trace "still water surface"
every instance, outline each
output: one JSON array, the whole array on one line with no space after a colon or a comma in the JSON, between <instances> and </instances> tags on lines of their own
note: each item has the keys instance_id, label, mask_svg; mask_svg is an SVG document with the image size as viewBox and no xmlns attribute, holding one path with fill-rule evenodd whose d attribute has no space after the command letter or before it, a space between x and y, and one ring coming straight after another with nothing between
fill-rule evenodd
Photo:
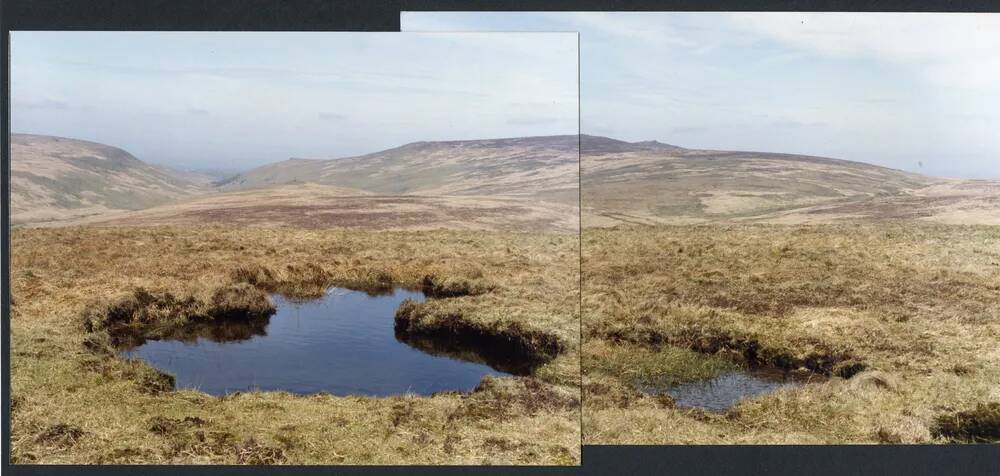
<instances>
[{"instance_id":1,"label":"still water surface","mask_svg":"<svg viewBox=\"0 0 1000 476\"><path fill-rule=\"evenodd\" d=\"M423 293L400 289L378 296L335 287L323 299L295 302L277 295L272 296L278 312L266 320L254 323L224 323L180 340L151 340L123 353L124 357L139 358L176 377L177 388L194 388L213 395L252 390L282 390L300 394L323 392L339 395L387 396L408 393L426 395L446 390L468 391L475 387L485 375L509 375L486 364L490 358L478 359L474 349L434 351L433 343L419 342L424 351L406 343L394 333L394 312L404 299L423 300Z\"/></svg>"},{"instance_id":2,"label":"still water surface","mask_svg":"<svg viewBox=\"0 0 1000 476\"><path fill-rule=\"evenodd\" d=\"M788 374L777 369L748 371L744 370L727 371L711 379L683 383L660 388L647 387L642 389L648 393L666 394L673 398L675 405L679 408L699 408L714 412L724 412L736 405L740 400L760 396L785 388L795 387L803 383L801 378L793 378Z\"/></svg>"}]
</instances>

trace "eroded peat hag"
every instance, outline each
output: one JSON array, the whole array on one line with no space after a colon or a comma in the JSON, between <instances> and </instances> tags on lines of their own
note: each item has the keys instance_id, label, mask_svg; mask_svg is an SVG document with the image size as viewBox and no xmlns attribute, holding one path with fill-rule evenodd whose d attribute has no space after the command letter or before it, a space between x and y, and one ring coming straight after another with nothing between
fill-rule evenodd
<instances>
[{"instance_id":1,"label":"eroded peat hag","mask_svg":"<svg viewBox=\"0 0 1000 476\"><path fill-rule=\"evenodd\" d=\"M552 334L527 328L515 322L505 329L478 325L466 321L458 314L451 312L440 313L432 306L408 300L400 306L395 315L395 333L399 339L425 348L436 347L442 352L462 353L474 349L482 349L479 358L487 362L493 361L504 367L512 369L512 373L523 375L553 359L565 350L565 344Z\"/></svg>"},{"instance_id":2,"label":"eroded peat hag","mask_svg":"<svg viewBox=\"0 0 1000 476\"><path fill-rule=\"evenodd\" d=\"M311 300L290 300L279 295L271 296L278 311L261 326L257 318L239 322L229 319L187 330L183 334L147 341L122 353L127 358L138 358L174 376L178 388L193 388L216 396L239 391L285 391L296 394L327 393L344 396L351 395L385 396L410 394L429 395L444 391L470 392L485 376L506 376L505 368L517 369L521 375L530 375L532 358L519 361L511 350L487 342L459 340L450 335L435 335L415 346L394 331L394 313L399 304L424 301L424 293L402 289L373 293L332 287L323 298Z\"/></svg>"},{"instance_id":3,"label":"eroded peat hag","mask_svg":"<svg viewBox=\"0 0 1000 476\"><path fill-rule=\"evenodd\" d=\"M984 438L990 427L989 405L995 403L1000 371L996 345L1000 336L1000 231L996 227L887 223L876 225L755 225L637 226L584 230L583 252L584 340L583 348L585 441L604 443L936 443ZM733 369L771 367L810 377L808 383L741 400L723 413L686 408L669 396L641 392L637 380L654 377L665 387L716 379Z\"/></svg>"},{"instance_id":4,"label":"eroded peat hag","mask_svg":"<svg viewBox=\"0 0 1000 476\"><path fill-rule=\"evenodd\" d=\"M101 228L17 229L12 235L12 394L16 403L12 418L12 453L15 461L61 463L243 463L262 461L289 463L571 464L579 461L579 368L578 255L575 235L445 231L423 232L376 232L223 227ZM476 328L494 330L501 335L547 335L563 349L523 375L485 379L468 392L443 392L431 396L343 397L323 393L299 395L281 391L232 393L219 397L181 388L167 375L136 359L119 358L116 346L140 342L113 338L112 327L160 339L181 338L185 329L196 329L208 341L257 336L283 304L266 298L273 292L299 300L315 297L331 286L363 290L375 296L395 287L422 289L429 276L431 283L453 282L452 287L489 290L421 301L427 315L454 315ZM260 311L264 325L218 326L233 317L221 309ZM73 429L72 438L41 437L58 424ZM131 316L127 319L106 319L110 308Z\"/></svg>"},{"instance_id":5,"label":"eroded peat hag","mask_svg":"<svg viewBox=\"0 0 1000 476\"><path fill-rule=\"evenodd\" d=\"M397 325L394 330L395 339L427 354L468 362L480 363L497 371L513 375L524 376L531 375L537 367L545 364L552 357L545 355L538 355L509 339L499 340L486 337L481 334L475 334L467 336L450 334L414 334L403 331Z\"/></svg>"}]
</instances>

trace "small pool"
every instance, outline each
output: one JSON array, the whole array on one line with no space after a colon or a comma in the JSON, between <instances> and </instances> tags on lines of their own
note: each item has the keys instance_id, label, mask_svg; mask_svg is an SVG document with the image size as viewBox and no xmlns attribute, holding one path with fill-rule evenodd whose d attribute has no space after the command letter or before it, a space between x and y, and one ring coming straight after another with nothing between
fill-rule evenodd
<instances>
[{"instance_id":1,"label":"small pool","mask_svg":"<svg viewBox=\"0 0 1000 476\"><path fill-rule=\"evenodd\" d=\"M642 387L642 391L653 394L665 394L670 396L678 408L698 408L713 412L725 412L744 399L760 396L786 388L796 387L804 383L804 378L776 369L757 369L753 370L734 370L726 371L711 379L688 382L662 387Z\"/></svg>"},{"instance_id":2,"label":"small pool","mask_svg":"<svg viewBox=\"0 0 1000 476\"><path fill-rule=\"evenodd\" d=\"M176 388L193 388L214 395L253 390L282 390L298 394L327 393L338 395L390 396L409 393L423 395L444 391L467 391L473 389L485 375L504 376L517 369L508 367L492 353L466 348L459 342L421 341L412 345L394 333L394 313L404 299L424 300L422 292L399 289L377 295L334 287L321 300L293 301L280 296L272 296L278 312L268 319L255 322L225 322L204 326L176 340L149 340L122 353L123 357L143 359L156 368L176 376Z\"/></svg>"}]
</instances>

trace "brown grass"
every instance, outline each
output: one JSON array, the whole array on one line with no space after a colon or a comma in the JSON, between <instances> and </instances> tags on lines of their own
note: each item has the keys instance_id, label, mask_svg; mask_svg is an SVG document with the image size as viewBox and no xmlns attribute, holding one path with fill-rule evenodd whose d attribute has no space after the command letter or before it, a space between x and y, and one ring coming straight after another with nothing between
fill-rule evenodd
<instances>
[{"instance_id":1,"label":"brown grass","mask_svg":"<svg viewBox=\"0 0 1000 476\"><path fill-rule=\"evenodd\" d=\"M11 235L12 333L12 459L20 463L430 464L574 464L580 462L577 237L565 235L443 231L429 232L376 232L225 227L105 228L16 229ZM266 295L272 291L306 299L329 286L342 286L374 292L393 286L430 289L435 296L409 308L422 316L452 316L452 326L434 332L460 328L527 344L532 353L546 358L525 377L489 379L473 392L379 398L322 395L298 396L282 392L250 392L215 398L193 390L173 389L173 379L138 361L121 359L114 351L126 336L172 338L179 329L234 319L266 319L274 308Z\"/></svg>"},{"instance_id":2,"label":"brown grass","mask_svg":"<svg viewBox=\"0 0 1000 476\"><path fill-rule=\"evenodd\" d=\"M912 443L949 441L949 437L934 431L939 417L997 402L1000 379L1000 227L887 224L881 225L770 226L748 225L637 227L583 231L585 441L593 443ZM633 390L620 376L631 370L648 374L683 375L701 365L699 359L655 357L682 351L723 358L733 363L775 365L834 377L744 402L724 415L708 415L695 411L665 408L662 402Z\"/></svg>"},{"instance_id":3,"label":"brown grass","mask_svg":"<svg viewBox=\"0 0 1000 476\"><path fill-rule=\"evenodd\" d=\"M579 228L575 194L570 204L537 199L533 197L490 194L485 196L415 195L373 195L363 191L313 184L299 183L272 186L236 192L205 193L186 200L134 211L106 211L75 219L33 223L29 226L55 226L92 225L117 227L190 226L210 225L287 227L318 230L336 228L370 231L407 230L411 231L440 229L551 233L575 233Z\"/></svg>"},{"instance_id":4,"label":"brown grass","mask_svg":"<svg viewBox=\"0 0 1000 476\"><path fill-rule=\"evenodd\" d=\"M933 430L936 435L959 442L990 443L1000 443L1000 403L995 402L987 404L978 404L975 409L957 412L953 414L943 415L937 418L935 426Z\"/></svg>"}]
</instances>

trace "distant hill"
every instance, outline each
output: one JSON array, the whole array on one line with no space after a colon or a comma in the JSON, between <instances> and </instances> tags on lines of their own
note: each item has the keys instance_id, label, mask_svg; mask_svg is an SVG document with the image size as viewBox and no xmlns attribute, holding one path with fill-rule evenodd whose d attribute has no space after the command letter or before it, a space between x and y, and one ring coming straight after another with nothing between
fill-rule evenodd
<instances>
[{"instance_id":1,"label":"distant hill","mask_svg":"<svg viewBox=\"0 0 1000 476\"><path fill-rule=\"evenodd\" d=\"M823 223L843 221L924 220L948 223L1000 224L1000 181L984 181L940 179L859 162L799 155L758 152L696 150L652 142L628 143L605 138L584 136L582 143L582 172L581 193L585 226L609 226L626 223L653 224L737 223L742 222L783 223Z\"/></svg>"},{"instance_id":2,"label":"distant hill","mask_svg":"<svg viewBox=\"0 0 1000 476\"><path fill-rule=\"evenodd\" d=\"M16 224L62 220L100 214L122 210L135 210L159 205L206 191L210 180L196 174L175 171L143 162L122 149L87 141L41 135L11 134L11 223Z\"/></svg>"},{"instance_id":3,"label":"distant hill","mask_svg":"<svg viewBox=\"0 0 1000 476\"><path fill-rule=\"evenodd\" d=\"M380 229L418 229L442 226L484 229L568 230L578 226L578 204L582 202L583 225L737 223L824 223L846 221L919 220L963 224L1000 224L1000 181L939 179L859 162L790 154L690 149L654 141L628 142L600 136L580 135L453 141L417 142L362 156L339 159L292 159L259 167L222 180L188 172L178 172L144 163L119 148L72 139L14 134L12 140L12 223L17 224L129 223L190 223L289 224L299 226L369 226Z\"/></svg>"},{"instance_id":4,"label":"distant hill","mask_svg":"<svg viewBox=\"0 0 1000 476\"><path fill-rule=\"evenodd\" d=\"M495 230L572 232L578 229L578 136L564 136L414 143L358 157L327 160L292 159L260 167L228 178L219 179L189 172L172 171L142 162L118 148L69 139L18 135L14 162L19 178L14 185L19 223L50 226L81 225L231 224L414 230L439 228Z\"/></svg>"},{"instance_id":5,"label":"distant hill","mask_svg":"<svg viewBox=\"0 0 1000 476\"><path fill-rule=\"evenodd\" d=\"M576 203L578 199L578 137L573 135L482 140L417 142L379 152L356 157L324 160L292 159L254 169L219 183L220 190L243 190L299 182L355 188L382 195L444 195L509 196L532 197L566 203Z\"/></svg>"},{"instance_id":6,"label":"distant hill","mask_svg":"<svg viewBox=\"0 0 1000 476\"><path fill-rule=\"evenodd\" d=\"M76 225L126 226L195 225L287 226L305 228L346 228L376 230L405 230L452 229L576 233L579 228L579 215L577 206L509 196L476 196L378 195L360 190L308 183L291 183L262 188L204 194L180 202L137 211L114 213L80 219L70 223Z\"/></svg>"},{"instance_id":7,"label":"distant hill","mask_svg":"<svg viewBox=\"0 0 1000 476\"><path fill-rule=\"evenodd\" d=\"M655 140L636 142L629 142L605 137L580 134L580 148L583 153L590 155L599 155L615 153L623 153L647 151L648 152L679 152L687 150L677 146L661 143Z\"/></svg>"}]
</instances>

